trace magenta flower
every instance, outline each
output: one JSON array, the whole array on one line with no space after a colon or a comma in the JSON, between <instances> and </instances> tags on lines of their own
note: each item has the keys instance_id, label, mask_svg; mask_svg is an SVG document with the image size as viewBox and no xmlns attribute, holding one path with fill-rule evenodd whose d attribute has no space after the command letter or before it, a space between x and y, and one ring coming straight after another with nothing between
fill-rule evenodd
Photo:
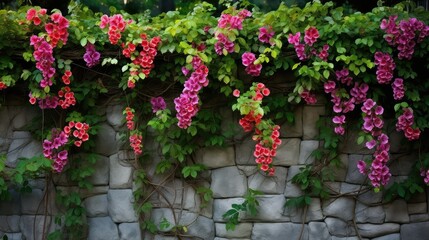
<instances>
[{"instance_id":1,"label":"magenta flower","mask_svg":"<svg viewBox=\"0 0 429 240\"><path fill-rule=\"evenodd\" d=\"M152 98L151 99L151 103L153 112L156 113L157 111L164 110L166 108L166 104L165 101L163 97L154 97Z\"/></svg>"},{"instance_id":2,"label":"magenta flower","mask_svg":"<svg viewBox=\"0 0 429 240\"><path fill-rule=\"evenodd\" d=\"M91 68L92 67L98 64L100 60L100 53L97 51L96 50L94 45L89 43L85 47L86 51L83 57L84 61L85 61L87 66Z\"/></svg>"},{"instance_id":3,"label":"magenta flower","mask_svg":"<svg viewBox=\"0 0 429 240\"><path fill-rule=\"evenodd\" d=\"M314 27L313 26L309 28L305 31L304 41L307 45L311 46L316 42L320 35L319 34L318 30Z\"/></svg>"},{"instance_id":4,"label":"magenta flower","mask_svg":"<svg viewBox=\"0 0 429 240\"><path fill-rule=\"evenodd\" d=\"M253 64L253 63L256 59L255 54L254 54L250 52L245 52L244 54L243 52L242 59L242 64L247 67L248 66L252 64Z\"/></svg>"},{"instance_id":5,"label":"magenta flower","mask_svg":"<svg viewBox=\"0 0 429 240\"><path fill-rule=\"evenodd\" d=\"M272 28L271 26L267 28L266 27L262 27L259 29L259 33L258 37L259 41L263 42L264 43L270 43L271 38L273 37L275 33Z\"/></svg>"}]
</instances>

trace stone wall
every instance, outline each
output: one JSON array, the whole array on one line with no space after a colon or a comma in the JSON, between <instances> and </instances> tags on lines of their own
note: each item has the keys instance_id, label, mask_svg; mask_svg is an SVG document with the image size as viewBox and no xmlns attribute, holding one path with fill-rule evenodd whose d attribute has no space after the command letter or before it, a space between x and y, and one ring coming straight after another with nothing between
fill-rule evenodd
<instances>
[{"instance_id":1,"label":"stone wall","mask_svg":"<svg viewBox=\"0 0 429 240\"><path fill-rule=\"evenodd\" d=\"M307 208L284 208L288 199L302 194L301 190L290 181L300 168L315 161L309 154L321 144L317 140L318 130L315 123L325 111L324 105L302 106L295 110L295 124L282 126L282 142L275 160L276 176L269 177L256 170L256 165L252 156L254 143L249 137L237 136L235 144L226 148L208 148L199 150L195 155L195 161L204 164L208 168L197 181L185 181L179 176L165 174L155 175L154 167L160 160L157 144L146 138L145 150L152 156L144 167L154 186L159 186L149 198L154 207L149 217L156 224L166 220L172 225L161 230L167 234L153 235L140 229L138 218L133 209L133 174L135 170L132 156L118 134L123 128L122 106L113 105L100 112L107 117L97 136L94 151L98 156L96 173L90 178L95 187L90 191L84 191L60 178L54 179L53 183L47 184L43 177L29 182L33 189L32 193L20 193L12 190L12 200L0 202L0 236L5 234L11 239L42 239L43 225L50 231L54 230L53 216L60 210L54 203L54 190L78 191L84 199L84 204L87 209L88 239L178 239L167 232L175 225L187 226L187 230L185 239L299 239L308 240L333 239L356 239L395 240L426 239L429 230L428 197L426 193L416 195L410 201L398 200L385 204L381 194L363 190L364 177L356 170L356 162L371 153L356 145L354 135L350 133L341 147L341 160L343 164L335 173L334 181L328 183L332 192L332 199L324 200L314 197ZM7 154L7 167L15 167L19 157L29 157L41 152L41 144L33 139L25 127L38 112L26 107L9 105L0 107L0 151ZM235 203L242 203L249 188L264 192L258 199L260 204L257 216L242 214L240 223L234 231L225 231L225 221L221 216ZM410 168L414 156L406 151L397 136L392 132L392 168L393 180L402 180ZM209 187L213 192L213 199L205 204L195 190L200 186ZM237 121L232 115L225 114L225 126ZM47 197L48 201L46 209L44 203Z\"/></svg>"}]
</instances>

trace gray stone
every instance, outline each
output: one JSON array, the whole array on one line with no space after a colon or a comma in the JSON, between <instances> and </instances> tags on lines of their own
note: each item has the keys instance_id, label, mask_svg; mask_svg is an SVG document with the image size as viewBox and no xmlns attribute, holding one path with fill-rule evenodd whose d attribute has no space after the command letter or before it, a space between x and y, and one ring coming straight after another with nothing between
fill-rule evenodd
<instances>
[{"instance_id":1,"label":"gray stone","mask_svg":"<svg viewBox=\"0 0 429 240\"><path fill-rule=\"evenodd\" d=\"M283 221L289 220L289 218L283 215L284 210L284 206L286 202L286 200L283 194L279 195L270 195L258 196L257 199L259 203L258 212L256 216L246 215L245 219L255 219L259 221L264 221L271 222L284 220Z\"/></svg>"},{"instance_id":2,"label":"gray stone","mask_svg":"<svg viewBox=\"0 0 429 240\"><path fill-rule=\"evenodd\" d=\"M106 123L102 123L99 128L98 133L95 137L94 142L95 140L95 145L94 152L105 156L109 156L115 153L119 150L119 145L117 140L116 139L116 132L111 126Z\"/></svg>"},{"instance_id":3,"label":"gray stone","mask_svg":"<svg viewBox=\"0 0 429 240\"><path fill-rule=\"evenodd\" d=\"M427 213L427 203L408 203L408 214L420 214Z\"/></svg>"},{"instance_id":4,"label":"gray stone","mask_svg":"<svg viewBox=\"0 0 429 240\"><path fill-rule=\"evenodd\" d=\"M344 195L348 195L353 196L357 195L361 192L364 187L360 185L354 184L350 184L342 181L340 189L340 193Z\"/></svg>"},{"instance_id":5,"label":"gray stone","mask_svg":"<svg viewBox=\"0 0 429 240\"><path fill-rule=\"evenodd\" d=\"M314 156L312 156L312 154L319 146L319 141L311 140L303 140L305 141L301 141L299 157L299 164L312 164L315 160Z\"/></svg>"},{"instance_id":6,"label":"gray stone","mask_svg":"<svg viewBox=\"0 0 429 240\"><path fill-rule=\"evenodd\" d=\"M110 161L110 167L109 184L110 188L118 189L119 188L131 188L132 184L133 166L128 162L124 160L120 160L118 154L114 154L109 157Z\"/></svg>"},{"instance_id":7,"label":"gray stone","mask_svg":"<svg viewBox=\"0 0 429 240\"><path fill-rule=\"evenodd\" d=\"M223 237L228 239L235 238L250 238L250 236L252 231L252 227L253 227L252 223L240 223L236 225L234 230L226 230L226 224L222 223L215 223L216 235L218 237Z\"/></svg>"},{"instance_id":8,"label":"gray stone","mask_svg":"<svg viewBox=\"0 0 429 240\"><path fill-rule=\"evenodd\" d=\"M361 203L369 205L372 204L381 203L383 195L383 192L374 192L374 191L370 189L366 189L364 193L361 194L357 197L358 201L363 202Z\"/></svg>"},{"instance_id":9,"label":"gray stone","mask_svg":"<svg viewBox=\"0 0 429 240\"><path fill-rule=\"evenodd\" d=\"M340 218L345 221L348 221L353 219L354 215L355 202L353 199L346 197L340 197L340 198L328 200L323 202L323 215L327 216Z\"/></svg>"},{"instance_id":10,"label":"gray stone","mask_svg":"<svg viewBox=\"0 0 429 240\"><path fill-rule=\"evenodd\" d=\"M36 117L38 113L36 108L32 107L16 107L17 111L17 115L13 118L13 121L11 121L12 127L15 130L20 130L24 128L27 125Z\"/></svg>"},{"instance_id":11,"label":"gray stone","mask_svg":"<svg viewBox=\"0 0 429 240\"><path fill-rule=\"evenodd\" d=\"M136 223L123 223L119 224L118 229L119 227L119 236L120 240L140 240L142 239L141 234L141 230L138 222L134 222Z\"/></svg>"},{"instance_id":12,"label":"gray stone","mask_svg":"<svg viewBox=\"0 0 429 240\"><path fill-rule=\"evenodd\" d=\"M340 164L339 166L332 166L333 170L334 180L336 181L340 181L342 182L346 180L346 178L349 166L349 155L345 154L339 154L339 158Z\"/></svg>"},{"instance_id":13,"label":"gray stone","mask_svg":"<svg viewBox=\"0 0 429 240\"><path fill-rule=\"evenodd\" d=\"M374 240L401 240L400 235L399 233L393 233L395 234L391 234L382 236L375 238L371 239Z\"/></svg>"},{"instance_id":14,"label":"gray stone","mask_svg":"<svg viewBox=\"0 0 429 240\"><path fill-rule=\"evenodd\" d=\"M197 214L189 212L182 212L182 214L179 223L183 226L188 226L188 234L193 236L197 238L206 239L213 239L215 236L215 229L213 220L203 216L200 216Z\"/></svg>"},{"instance_id":15,"label":"gray stone","mask_svg":"<svg viewBox=\"0 0 429 240\"><path fill-rule=\"evenodd\" d=\"M90 217L101 217L108 216L108 207L107 194L101 194L103 195L98 195L91 197L87 198L84 200L84 204L86 211L87 216Z\"/></svg>"},{"instance_id":16,"label":"gray stone","mask_svg":"<svg viewBox=\"0 0 429 240\"><path fill-rule=\"evenodd\" d=\"M332 236L331 240L367 240L367 238L358 239L360 238L356 236L354 236L342 237Z\"/></svg>"},{"instance_id":17,"label":"gray stone","mask_svg":"<svg viewBox=\"0 0 429 240\"><path fill-rule=\"evenodd\" d=\"M20 219L20 227L23 237L23 239L32 240L37 240L42 239L44 228L45 230L45 236L54 231L56 227L55 228L54 220L54 216L45 216L23 215Z\"/></svg>"},{"instance_id":18,"label":"gray stone","mask_svg":"<svg viewBox=\"0 0 429 240\"><path fill-rule=\"evenodd\" d=\"M96 158L96 162L93 167L95 169L94 173L87 179L94 185L108 185L109 183L109 158L101 155L97 155Z\"/></svg>"},{"instance_id":19,"label":"gray stone","mask_svg":"<svg viewBox=\"0 0 429 240\"><path fill-rule=\"evenodd\" d=\"M18 215L11 215L7 216L5 215L1 215L0 218L0 231L5 232L17 232L21 231L19 230L20 216Z\"/></svg>"},{"instance_id":20,"label":"gray stone","mask_svg":"<svg viewBox=\"0 0 429 240\"><path fill-rule=\"evenodd\" d=\"M107 194L108 206L108 210L109 214L114 222L136 222L138 219L134 210L133 205L133 197L132 190L128 189L118 190L110 189Z\"/></svg>"},{"instance_id":21,"label":"gray stone","mask_svg":"<svg viewBox=\"0 0 429 240\"><path fill-rule=\"evenodd\" d=\"M122 125L123 127L123 125L125 121L125 117L123 113L125 107L120 105L108 105L106 109L106 119L109 124L116 130L119 130Z\"/></svg>"},{"instance_id":22,"label":"gray stone","mask_svg":"<svg viewBox=\"0 0 429 240\"><path fill-rule=\"evenodd\" d=\"M235 160L237 165L257 165L255 161L255 156L254 158L253 154L255 147L256 142L252 140L250 134L248 137L244 138L244 140L240 142L237 142L235 146Z\"/></svg>"},{"instance_id":23,"label":"gray stone","mask_svg":"<svg viewBox=\"0 0 429 240\"><path fill-rule=\"evenodd\" d=\"M25 214L40 214L44 212L44 203L43 201L44 193L42 190L38 189L33 189L32 192L28 193L22 193L21 196L21 205L22 213Z\"/></svg>"},{"instance_id":24,"label":"gray stone","mask_svg":"<svg viewBox=\"0 0 429 240\"><path fill-rule=\"evenodd\" d=\"M356 130L348 130L346 134L344 135L344 139L341 140L339 144L339 152L343 153L352 154L372 154L374 151L374 149L370 150L366 148L365 144L357 144L357 140L359 136L360 131ZM357 124L356 121L355 124Z\"/></svg>"},{"instance_id":25,"label":"gray stone","mask_svg":"<svg viewBox=\"0 0 429 240\"><path fill-rule=\"evenodd\" d=\"M11 240L22 240L23 238L22 233L5 233L5 234L8 238L6 239ZM0 236L1 238L1 233Z\"/></svg>"},{"instance_id":26,"label":"gray stone","mask_svg":"<svg viewBox=\"0 0 429 240\"><path fill-rule=\"evenodd\" d=\"M367 157L364 155L349 155L349 161L347 174L346 178L346 182L358 184L362 184L366 180L366 176L365 175L360 173L357 167L357 164L359 160L363 160Z\"/></svg>"},{"instance_id":27,"label":"gray stone","mask_svg":"<svg viewBox=\"0 0 429 240\"><path fill-rule=\"evenodd\" d=\"M418 240L427 239L427 238L429 234L429 222L422 222L418 223L402 224L400 228L401 239L404 240Z\"/></svg>"},{"instance_id":28,"label":"gray stone","mask_svg":"<svg viewBox=\"0 0 429 240\"><path fill-rule=\"evenodd\" d=\"M325 114L325 106L304 106L303 113L303 138L304 140L315 139L317 138L319 134L319 130L317 126L317 122L320 118L320 116Z\"/></svg>"},{"instance_id":29,"label":"gray stone","mask_svg":"<svg viewBox=\"0 0 429 240\"><path fill-rule=\"evenodd\" d=\"M217 198L218 197L239 197L244 195L247 191L247 179L245 175L239 171L237 167L233 166L232 167L228 167L217 169L212 171L212 178L211 189L213 192L213 197Z\"/></svg>"},{"instance_id":30,"label":"gray stone","mask_svg":"<svg viewBox=\"0 0 429 240\"><path fill-rule=\"evenodd\" d=\"M399 154L397 155L392 155L389 167L390 171L392 175L396 176L400 175L401 176L407 176L411 171L415 163L419 158L416 154L410 155Z\"/></svg>"},{"instance_id":31,"label":"gray stone","mask_svg":"<svg viewBox=\"0 0 429 240\"><path fill-rule=\"evenodd\" d=\"M425 213L423 214L413 214L409 215L410 217L410 221L411 223L416 222L422 222L429 221L429 214Z\"/></svg>"},{"instance_id":32,"label":"gray stone","mask_svg":"<svg viewBox=\"0 0 429 240\"><path fill-rule=\"evenodd\" d=\"M217 168L235 165L235 155L234 148L232 147L223 148L215 147L212 147L208 148L204 148L199 150L196 155L197 155L198 162L202 163L204 165L209 169Z\"/></svg>"},{"instance_id":33,"label":"gray stone","mask_svg":"<svg viewBox=\"0 0 429 240\"><path fill-rule=\"evenodd\" d=\"M341 184L341 182L334 182L326 181L328 182L324 182L325 187L326 186L328 193L330 193L332 195L336 195L340 194Z\"/></svg>"},{"instance_id":34,"label":"gray stone","mask_svg":"<svg viewBox=\"0 0 429 240\"><path fill-rule=\"evenodd\" d=\"M362 237L367 237L372 238L381 236L393 233L399 232L400 228L400 225L395 223L385 223L383 224L357 224L357 228L359 232Z\"/></svg>"},{"instance_id":35,"label":"gray stone","mask_svg":"<svg viewBox=\"0 0 429 240\"><path fill-rule=\"evenodd\" d=\"M308 226L306 225L290 223L255 223L252 232L252 239L255 240L281 239L285 239L286 236L288 240L289 239L299 239L300 234L301 232L301 228L304 227L303 233L301 240L308 240L309 238L308 230Z\"/></svg>"},{"instance_id":36,"label":"gray stone","mask_svg":"<svg viewBox=\"0 0 429 240\"><path fill-rule=\"evenodd\" d=\"M404 199L398 199L396 200L383 206L386 214L385 222L409 223L409 217L407 209L407 205Z\"/></svg>"},{"instance_id":37,"label":"gray stone","mask_svg":"<svg viewBox=\"0 0 429 240\"><path fill-rule=\"evenodd\" d=\"M153 208L151 212L150 218L158 228L159 231L164 232L170 231L173 227L177 224L176 219L178 220L178 215L177 217L176 212L173 212L172 209L168 208ZM160 223L163 221L167 221L169 224L169 226L162 229L160 227Z\"/></svg>"},{"instance_id":38,"label":"gray stone","mask_svg":"<svg viewBox=\"0 0 429 240\"><path fill-rule=\"evenodd\" d=\"M223 219L222 215L230 209L231 209L232 204L241 204L245 201L244 200L243 198L229 198L225 199L214 199L213 206L213 218L215 222L225 222L225 219ZM244 217L242 216L244 215L240 213L240 218Z\"/></svg>"},{"instance_id":39,"label":"gray stone","mask_svg":"<svg viewBox=\"0 0 429 240\"><path fill-rule=\"evenodd\" d=\"M303 123L302 114L303 110L301 106L297 106L294 111L294 122L291 123L287 122L281 125L280 132L280 136L283 138L301 138L303 135Z\"/></svg>"},{"instance_id":40,"label":"gray stone","mask_svg":"<svg viewBox=\"0 0 429 240\"><path fill-rule=\"evenodd\" d=\"M17 215L21 214L21 194L16 191L12 189L9 190L10 198L11 199L1 200L0 209L0 215Z\"/></svg>"},{"instance_id":41,"label":"gray stone","mask_svg":"<svg viewBox=\"0 0 429 240\"><path fill-rule=\"evenodd\" d=\"M342 237L352 236L356 235L356 233L352 222L346 222L340 219L336 218L326 217L325 222L331 235Z\"/></svg>"},{"instance_id":42,"label":"gray stone","mask_svg":"<svg viewBox=\"0 0 429 240\"><path fill-rule=\"evenodd\" d=\"M80 196L83 198L85 198L93 196L107 193L108 189L109 189L108 186L95 186L91 189L80 189Z\"/></svg>"},{"instance_id":43,"label":"gray stone","mask_svg":"<svg viewBox=\"0 0 429 240\"><path fill-rule=\"evenodd\" d=\"M237 165L237 168L242 172L248 177L252 176L253 175L258 174L259 171L260 173L260 169L254 166L244 165ZM277 175L276 173L275 175Z\"/></svg>"},{"instance_id":44,"label":"gray stone","mask_svg":"<svg viewBox=\"0 0 429 240\"><path fill-rule=\"evenodd\" d=\"M159 193L155 192L150 199L153 204L154 207L159 207L157 208L173 206L175 208L182 208L184 185L184 184L182 180L175 178L171 180L164 183L162 188L159 189Z\"/></svg>"},{"instance_id":45,"label":"gray stone","mask_svg":"<svg viewBox=\"0 0 429 240\"><path fill-rule=\"evenodd\" d=\"M284 192L286 182L287 170L286 168L282 167L276 167L275 170L276 168L275 176L268 176L265 174L263 174L259 171L252 175L248 178L248 184L251 189L260 191L267 194L280 194Z\"/></svg>"},{"instance_id":46,"label":"gray stone","mask_svg":"<svg viewBox=\"0 0 429 240\"><path fill-rule=\"evenodd\" d=\"M33 140L30 132L22 131L14 131L12 137L13 139L10 145L8 150L6 162L6 166L14 168L15 167L19 158L30 158L42 153L42 145L39 141Z\"/></svg>"},{"instance_id":47,"label":"gray stone","mask_svg":"<svg viewBox=\"0 0 429 240\"><path fill-rule=\"evenodd\" d=\"M320 199L318 198L312 198L311 204L307 206L306 214L305 218L305 222L323 220L324 216L322 214ZM304 221L303 216L305 209L304 207L295 207L291 206L293 207L285 207L284 211L284 215L290 217L291 222L301 223Z\"/></svg>"},{"instance_id":48,"label":"gray stone","mask_svg":"<svg viewBox=\"0 0 429 240\"><path fill-rule=\"evenodd\" d=\"M331 237L328 229L326 223L322 222L311 222L308 224L309 232L309 240L331 240Z\"/></svg>"},{"instance_id":49,"label":"gray stone","mask_svg":"<svg viewBox=\"0 0 429 240\"><path fill-rule=\"evenodd\" d=\"M88 240L119 240L119 236L118 229L117 225L113 222L111 218L107 216L107 217L88 218L89 233L88 234Z\"/></svg>"},{"instance_id":50,"label":"gray stone","mask_svg":"<svg viewBox=\"0 0 429 240\"><path fill-rule=\"evenodd\" d=\"M286 166L290 166L298 164L299 162L300 144L301 140L298 138L290 138L286 139L282 139L282 143L278 146L277 151L277 155L274 160L273 163L276 165Z\"/></svg>"},{"instance_id":51,"label":"gray stone","mask_svg":"<svg viewBox=\"0 0 429 240\"><path fill-rule=\"evenodd\" d=\"M302 166L290 166L288 170L287 179L285 188L284 195L289 198L290 197L298 197L303 195L304 193L298 185L291 182L292 178L297 174L300 173L300 168L304 167Z\"/></svg>"},{"instance_id":52,"label":"gray stone","mask_svg":"<svg viewBox=\"0 0 429 240\"><path fill-rule=\"evenodd\" d=\"M356 203L356 208L355 212L356 220L357 223L383 223L385 218L385 213L382 206L378 206L370 207L366 205L359 202Z\"/></svg>"}]
</instances>

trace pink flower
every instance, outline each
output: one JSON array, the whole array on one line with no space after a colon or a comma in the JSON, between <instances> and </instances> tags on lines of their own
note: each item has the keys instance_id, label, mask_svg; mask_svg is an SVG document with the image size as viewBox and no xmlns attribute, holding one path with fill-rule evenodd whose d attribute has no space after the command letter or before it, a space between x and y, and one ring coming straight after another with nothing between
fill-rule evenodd
<instances>
[{"instance_id":1,"label":"pink flower","mask_svg":"<svg viewBox=\"0 0 429 240\"><path fill-rule=\"evenodd\" d=\"M255 54L254 54L250 52L245 52L244 54L243 52L242 59L242 64L247 67L248 66L252 64L253 64L253 63L256 59Z\"/></svg>"},{"instance_id":2,"label":"pink flower","mask_svg":"<svg viewBox=\"0 0 429 240\"><path fill-rule=\"evenodd\" d=\"M365 174L366 172L366 163L364 161L360 160L359 160L357 164L357 167L360 173Z\"/></svg>"},{"instance_id":3,"label":"pink flower","mask_svg":"<svg viewBox=\"0 0 429 240\"><path fill-rule=\"evenodd\" d=\"M330 93L334 91L336 86L336 83L334 81L330 80L324 83L324 87L325 93Z\"/></svg>"},{"instance_id":4,"label":"pink flower","mask_svg":"<svg viewBox=\"0 0 429 240\"><path fill-rule=\"evenodd\" d=\"M316 42L319 37L319 33L317 29L313 26L309 28L305 31L304 41L307 45L311 46Z\"/></svg>"},{"instance_id":5,"label":"pink flower","mask_svg":"<svg viewBox=\"0 0 429 240\"><path fill-rule=\"evenodd\" d=\"M163 110L166 108L166 104L164 98L162 97L155 97L151 98L152 111L155 113L158 111Z\"/></svg>"},{"instance_id":6,"label":"pink flower","mask_svg":"<svg viewBox=\"0 0 429 240\"><path fill-rule=\"evenodd\" d=\"M345 122L345 115L339 115L341 116L336 116L332 119L333 123L338 124L344 124Z\"/></svg>"},{"instance_id":7,"label":"pink flower","mask_svg":"<svg viewBox=\"0 0 429 240\"><path fill-rule=\"evenodd\" d=\"M337 125L334 129L334 132L339 135L344 135L345 131L344 127L340 125L338 127Z\"/></svg>"},{"instance_id":8,"label":"pink flower","mask_svg":"<svg viewBox=\"0 0 429 240\"><path fill-rule=\"evenodd\" d=\"M295 35L291 34L289 34L288 38L288 42L293 45L296 46L299 44L300 44L300 39L301 33L299 32L298 31Z\"/></svg>"},{"instance_id":9,"label":"pink flower","mask_svg":"<svg viewBox=\"0 0 429 240\"><path fill-rule=\"evenodd\" d=\"M266 27L262 27L259 29L259 33L258 37L259 41L263 42L264 43L270 43L271 38L273 37L275 33L272 28L271 26L267 28Z\"/></svg>"},{"instance_id":10,"label":"pink flower","mask_svg":"<svg viewBox=\"0 0 429 240\"><path fill-rule=\"evenodd\" d=\"M377 143L374 139L372 140L365 143L367 144L365 144L368 149L371 149L375 147Z\"/></svg>"}]
</instances>

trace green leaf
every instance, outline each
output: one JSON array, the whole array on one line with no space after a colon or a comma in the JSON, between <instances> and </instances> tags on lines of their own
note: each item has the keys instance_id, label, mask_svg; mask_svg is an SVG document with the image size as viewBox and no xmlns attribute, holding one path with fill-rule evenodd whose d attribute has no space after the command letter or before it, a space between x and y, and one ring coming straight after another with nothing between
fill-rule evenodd
<instances>
[{"instance_id":1,"label":"green leaf","mask_svg":"<svg viewBox=\"0 0 429 240\"><path fill-rule=\"evenodd\" d=\"M85 47L87 43L88 39L86 38L82 38L80 41L81 46Z\"/></svg>"}]
</instances>

